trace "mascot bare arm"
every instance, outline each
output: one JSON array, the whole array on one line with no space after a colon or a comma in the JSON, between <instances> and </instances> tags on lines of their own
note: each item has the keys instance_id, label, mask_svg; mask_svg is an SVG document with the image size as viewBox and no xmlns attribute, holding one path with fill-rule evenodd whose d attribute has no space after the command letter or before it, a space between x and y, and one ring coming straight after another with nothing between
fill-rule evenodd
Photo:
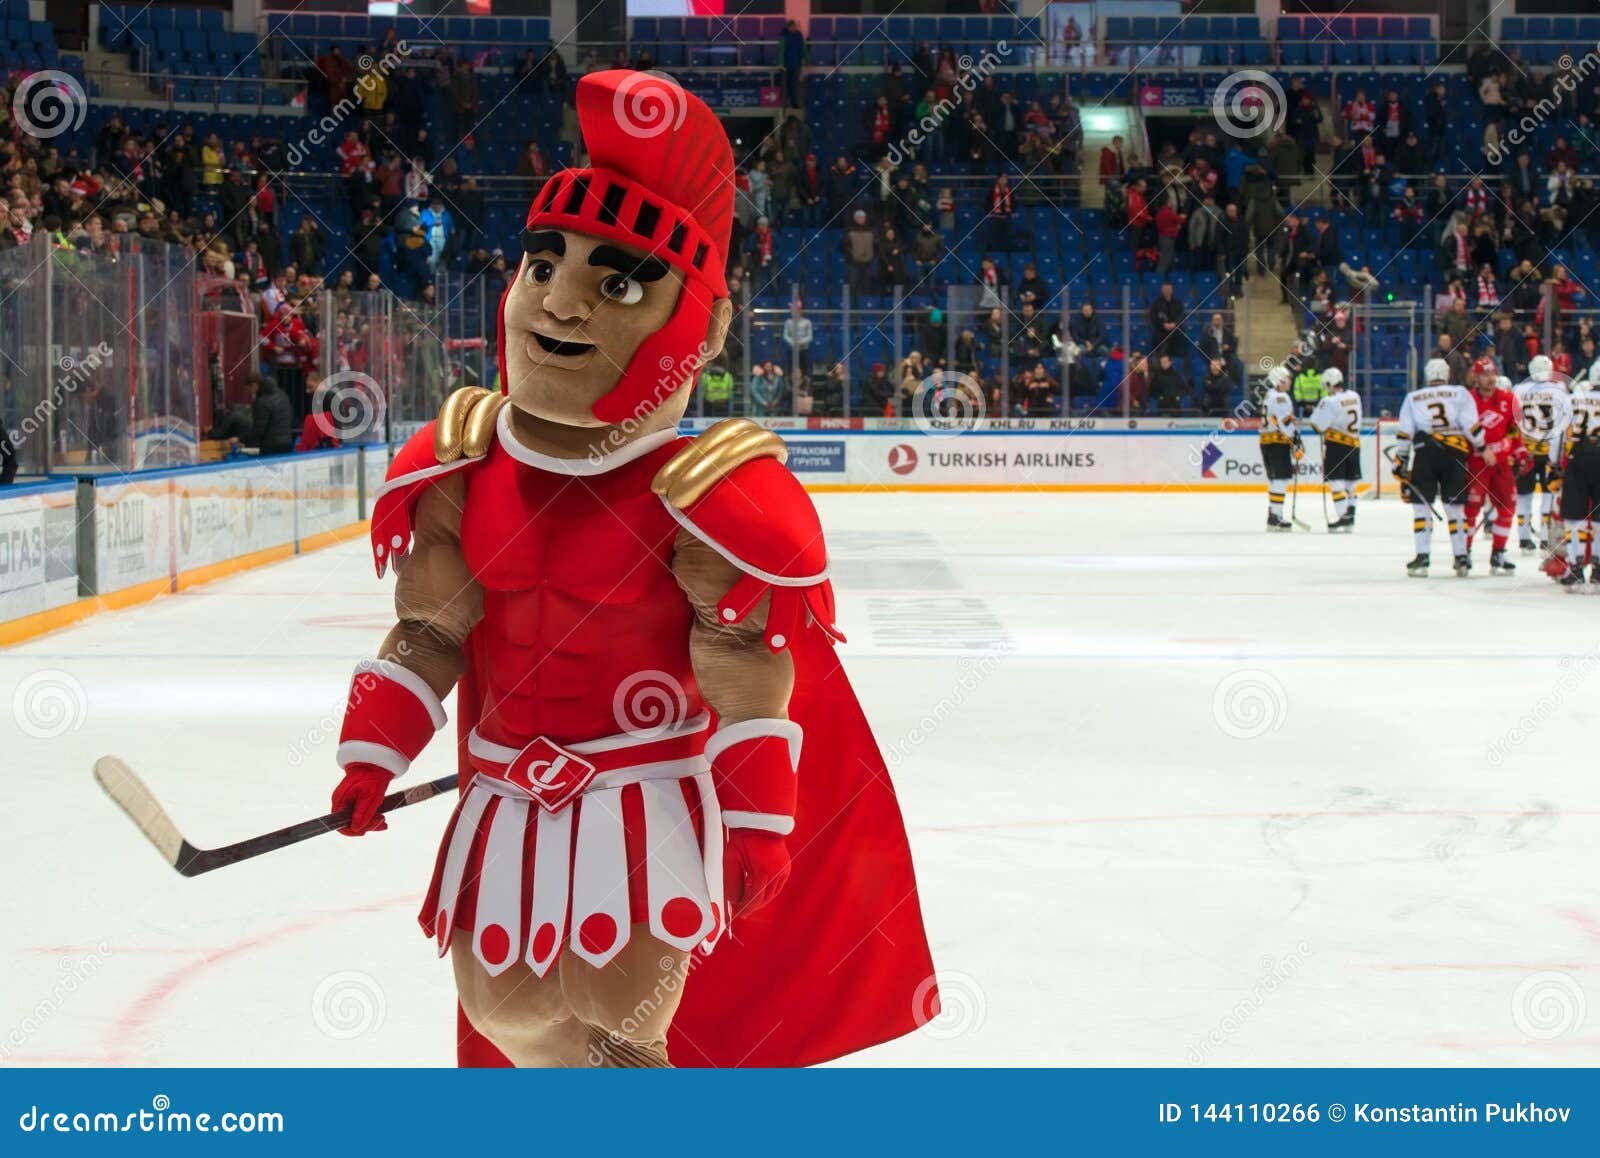
<instances>
[{"instance_id":1,"label":"mascot bare arm","mask_svg":"<svg viewBox=\"0 0 1600 1158\"><path fill-rule=\"evenodd\" d=\"M696 613L689 642L692 667L703 698L719 719L719 736L737 735L747 729L758 742L772 736L762 728L782 728L794 682L793 662L787 650L771 651L764 642L765 612L764 606L734 625L718 621L717 606L743 574L708 545L684 531L676 539L673 566L675 575ZM789 874L790 861L781 824L743 829L730 820L729 843L724 866L725 894L735 913L758 907L781 889ZM719 784L723 805L737 821L742 810L737 788ZM733 774L740 779L762 767L762 749L755 748L751 768L737 767ZM772 775L793 780L793 772L779 769ZM766 784L758 790L746 790L745 795L764 795Z\"/></svg>"},{"instance_id":2,"label":"mascot bare arm","mask_svg":"<svg viewBox=\"0 0 1600 1158\"><path fill-rule=\"evenodd\" d=\"M352 822L342 833L354 836L388 827L376 810L396 772L395 752L407 762L416 755L415 736L425 743L431 732L424 729L422 712L435 727L442 721L442 710L433 711L454 686L466 667L461 645L482 616L482 589L469 572L460 547L460 519L465 496L464 477L454 474L441 480L418 499L412 550L397 579L395 601L397 620L368 671L358 673L352 691L352 709L358 709L361 697L369 694L378 705L402 698L401 726L386 730L383 739L351 738L353 712L347 719L340 754L345 773L333 796L333 809L353 808ZM415 728L407 729L403 723L414 720Z\"/></svg>"}]
</instances>

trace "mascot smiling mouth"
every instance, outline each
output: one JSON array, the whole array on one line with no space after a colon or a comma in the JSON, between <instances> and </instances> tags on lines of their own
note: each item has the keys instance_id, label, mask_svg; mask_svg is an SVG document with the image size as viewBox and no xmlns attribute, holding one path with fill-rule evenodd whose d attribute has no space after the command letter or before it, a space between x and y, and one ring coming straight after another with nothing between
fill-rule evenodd
<instances>
[{"instance_id":1,"label":"mascot smiling mouth","mask_svg":"<svg viewBox=\"0 0 1600 1158\"><path fill-rule=\"evenodd\" d=\"M530 331L541 349L549 354L561 356L579 356L590 352L595 348L592 344L562 340L548 336L537 331Z\"/></svg>"}]
</instances>

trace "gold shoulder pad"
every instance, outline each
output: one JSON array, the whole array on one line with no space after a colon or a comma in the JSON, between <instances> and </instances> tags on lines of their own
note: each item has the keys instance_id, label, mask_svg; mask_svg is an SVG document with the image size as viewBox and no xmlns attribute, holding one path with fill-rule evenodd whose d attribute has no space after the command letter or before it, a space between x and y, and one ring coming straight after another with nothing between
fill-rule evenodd
<instances>
[{"instance_id":1,"label":"gold shoulder pad","mask_svg":"<svg viewBox=\"0 0 1600 1158\"><path fill-rule=\"evenodd\" d=\"M782 439L775 433L746 418L731 418L718 422L702 434L660 468L652 483L652 491L677 509L684 509L692 505L718 482L746 462L765 457L776 458L780 463L786 461L787 449Z\"/></svg>"},{"instance_id":2,"label":"gold shoulder pad","mask_svg":"<svg viewBox=\"0 0 1600 1158\"><path fill-rule=\"evenodd\" d=\"M434 449L437 460L440 464L451 462L463 457L476 458L486 454L494 435L495 423L501 408L507 400L504 396L479 387L462 387L451 394L439 411L434 432Z\"/></svg>"}]
</instances>

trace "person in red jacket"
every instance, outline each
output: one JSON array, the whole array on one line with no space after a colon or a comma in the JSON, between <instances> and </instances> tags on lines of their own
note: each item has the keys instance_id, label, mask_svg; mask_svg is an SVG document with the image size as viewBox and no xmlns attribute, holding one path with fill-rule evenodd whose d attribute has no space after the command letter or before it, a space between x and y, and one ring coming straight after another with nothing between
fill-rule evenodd
<instances>
[{"instance_id":1,"label":"person in red jacket","mask_svg":"<svg viewBox=\"0 0 1600 1158\"><path fill-rule=\"evenodd\" d=\"M1179 213L1169 202L1164 200L1155 217L1155 226L1158 238L1158 252L1157 272L1165 274L1173 263L1177 241L1187 220L1187 215Z\"/></svg>"},{"instance_id":2,"label":"person in red jacket","mask_svg":"<svg viewBox=\"0 0 1600 1158\"><path fill-rule=\"evenodd\" d=\"M1464 517L1468 529L1467 548L1470 553L1480 513L1488 502L1494 506L1490 567L1492 574L1509 575L1516 569L1505 551L1514 525L1516 502L1516 471L1532 467L1531 458L1521 441L1521 414L1515 393L1499 384L1499 369L1493 358L1486 356L1476 359L1471 368L1473 397L1483 431L1484 449L1468 458L1469 487Z\"/></svg>"},{"instance_id":3,"label":"person in red jacket","mask_svg":"<svg viewBox=\"0 0 1600 1158\"><path fill-rule=\"evenodd\" d=\"M1099 159L1099 179L1102 186L1114 179L1121 179L1128 169L1123 137L1115 135L1110 144L1102 147Z\"/></svg>"}]
</instances>

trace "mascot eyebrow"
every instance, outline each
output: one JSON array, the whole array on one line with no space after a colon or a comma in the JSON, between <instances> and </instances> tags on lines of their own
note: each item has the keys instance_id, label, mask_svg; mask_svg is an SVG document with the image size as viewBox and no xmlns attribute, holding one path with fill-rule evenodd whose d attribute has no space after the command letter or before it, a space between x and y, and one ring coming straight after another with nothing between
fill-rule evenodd
<instances>
[{"instance_id":1,"label":"mascot eyebrow","mask_svg":"<svg viewBox=\"0 0 1600 1158\"><path fill-rule=\"evenodd\" d=\"M668 275L669 265L651 256L635 257L616 245L600 244L591 251L588 264L610 268L640 282L657 282ZM522 239L522 248L526 254L552 253L560 257L566 253L565 237L557 230L525 230Z\"/></svg>"}]
</instances>

